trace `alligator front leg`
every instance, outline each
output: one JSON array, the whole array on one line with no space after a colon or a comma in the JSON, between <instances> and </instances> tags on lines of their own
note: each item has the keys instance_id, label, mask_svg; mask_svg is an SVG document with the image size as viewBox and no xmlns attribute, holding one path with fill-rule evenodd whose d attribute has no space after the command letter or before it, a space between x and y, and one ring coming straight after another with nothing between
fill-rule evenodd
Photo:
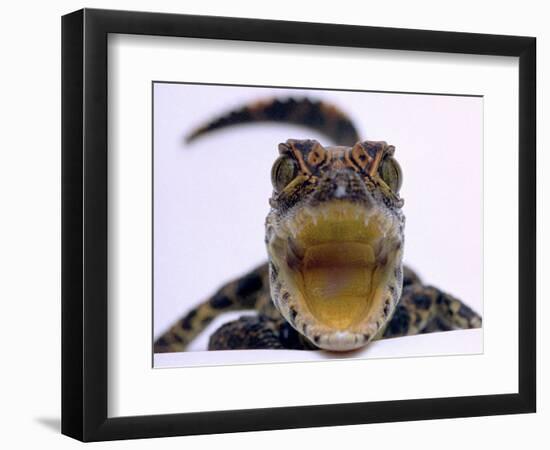
<instances>
[{"instance_id":1,"label":"alligator front leg","mask_svg":"<svg viewBox=\"0 0 550 450\"><path fill-rule=\"evenodd\" d=\"M283 319L274 319L265 315L261 314L256 316L243 316L236 320L223 325L210 337L209 346L209 350L259 349L293 349L297 350L316 349L313 345L309 343L306 339L295 330Z\"/></svg>"},{"instance_id":2,"label":"alligator front leg","mask_svg":"<svg viewBox=\"0 0 550 450\"><path fill-rule=\"evenodd\" d=\"M402 297L393 316L384 332L383 338L411 335L423 333L461 329L480 328L482 323L481 317L469 307L454 297L432 286L426 286L419 284L412 284L403 288Z\"/></svg>"}]
</instances>

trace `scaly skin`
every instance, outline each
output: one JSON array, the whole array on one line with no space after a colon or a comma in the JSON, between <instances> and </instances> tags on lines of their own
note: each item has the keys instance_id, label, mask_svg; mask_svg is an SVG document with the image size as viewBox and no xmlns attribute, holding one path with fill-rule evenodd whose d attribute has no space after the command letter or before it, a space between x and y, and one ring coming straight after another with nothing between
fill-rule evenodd
<instances>
[{"instance_id":1,"label":"scaly skin","mask_svg":"<svg viewBox=\"0 0 550 450\"><path fill-rule=\"evenodd\" d=\"M274 193L270 200L271 208L266 221L266 244L270 261L240 278L224 285L210 298L190 311L154 342L154 353L184 351L187 345L219 314L229 311L255 309L258 316L245 316L221 326L210 338L209 349L323 349L335 351L345 351L363 346L376 339L456 329L481 327L481 317L454 297L432 286L424 285L411 269L402 265L404 237L404 217L401 211L403 203L399 196L400 175L391 171L396 163L393 158L394 148L384 142L360 141L352 122L337 108L322 102L289 99L259 102L223 116L191 133L187 140L192 140L214 130L242 123L265 121L294 123L318 130L342 146L324 147L312 140L290 140L279 146L280 156L274 167ZM283 166L283 184L278 176Z\"/></svg>"}]
</instances>

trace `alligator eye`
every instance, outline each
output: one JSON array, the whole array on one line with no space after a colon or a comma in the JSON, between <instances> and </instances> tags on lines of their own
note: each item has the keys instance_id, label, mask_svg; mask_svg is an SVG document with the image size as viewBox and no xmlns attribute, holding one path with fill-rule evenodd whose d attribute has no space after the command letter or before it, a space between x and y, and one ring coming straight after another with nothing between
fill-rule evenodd
<instances>
[{"instance_id":1,"label":"alligator eye","mask_svg":"<svg viewBox=\"0 0 550 450\"><path fill-rule=\"evenodd\" d=\"M388 157L383 160L379 170L380 175L382 179L390 188L393 192L397 194L401 188L402 182L402 173L401 169L399 165L395 159L391 157Z\"/></svg>"},{"instance_id":2,"label":"alligator eye","mask_svg":"<svg viewBox=\"0 0 550 450\"><path fill-rule=\"evenodd\" d=\"M298 169L297 163L291 158L287 156L283 155L278 158L275 162L272 168L271 175L272 182L274 189L278 192L282 191L295 177L297 175Z\"/></svg>"}]
</instances>

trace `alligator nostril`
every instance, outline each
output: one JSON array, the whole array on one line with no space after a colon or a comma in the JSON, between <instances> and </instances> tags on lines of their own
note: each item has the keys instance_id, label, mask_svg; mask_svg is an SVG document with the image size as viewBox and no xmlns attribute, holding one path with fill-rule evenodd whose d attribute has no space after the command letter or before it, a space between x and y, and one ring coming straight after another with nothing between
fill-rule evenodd
<instances>
[{"instance_id":1,"label":"alligator nostril","mask_svg":"<svg viewBox=\"0 0 550 450\"><path fill-rule=\"evenodd\" d=\"M334 192L334 197L339 198L347 197L348 193L349 184L338 183Z\"/></svg>"}]
</instances>

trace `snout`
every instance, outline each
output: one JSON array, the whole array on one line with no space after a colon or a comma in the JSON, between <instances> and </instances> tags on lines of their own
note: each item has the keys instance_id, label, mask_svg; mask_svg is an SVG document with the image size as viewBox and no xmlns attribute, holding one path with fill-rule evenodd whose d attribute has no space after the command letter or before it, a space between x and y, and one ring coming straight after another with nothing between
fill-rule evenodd
<instances>
[{"instance_id":1,"label":"snout","mask_svg":"<svg viewBox=\"0 0 550 450\"><path fill-rule=\"evenodd\" d=\"M318 202L324 202L332 200L343 200L355 202L372 203L371 197L364 183L359 174L352 170L348 169L333 169L326 172L320 177L319 184L313 199Z\"/></svg>"}]
</instances>

